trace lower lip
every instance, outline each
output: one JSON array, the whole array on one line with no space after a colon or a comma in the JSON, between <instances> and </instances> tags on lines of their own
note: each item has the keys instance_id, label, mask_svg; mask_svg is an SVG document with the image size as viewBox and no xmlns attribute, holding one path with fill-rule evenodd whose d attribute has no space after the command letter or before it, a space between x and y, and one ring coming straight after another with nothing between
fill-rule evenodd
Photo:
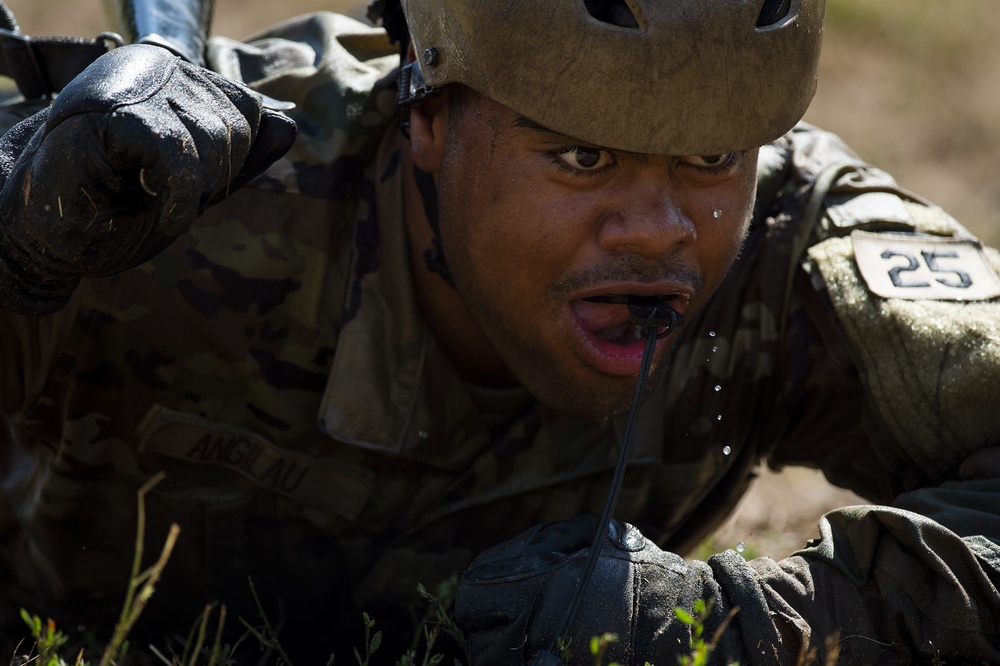
<instances>
[{"instance_id":1,"label":"lower lip","mask_svg":"<svg viewBox=\"0 0 1000 666\"><path fill-rule=\"evenodd\" d=\"M618 376L638 376L646 344L646 338L623 344L609 342L594 335L585 329L570 308L569 315L577 331L581 350L585 361L595 369L606 374ZM667 339L657 340L654 358L658 355Z\"/></svg>"}]
</instances>

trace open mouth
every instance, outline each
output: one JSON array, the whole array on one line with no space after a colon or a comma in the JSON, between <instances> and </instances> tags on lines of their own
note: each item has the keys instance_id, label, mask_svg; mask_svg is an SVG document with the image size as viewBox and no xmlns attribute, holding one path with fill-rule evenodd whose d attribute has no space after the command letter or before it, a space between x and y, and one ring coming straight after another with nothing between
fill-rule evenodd
<instances>
[{"instance_id":1,"label":"open mouth","mask_svg":"<svg viewBox=\"0 0 1000 666\"><path fill-rule=\"evenodd\" d=\"M663 337L671 332L675 326L683 325L683 316L676 309L683 309L687 299L677 294L643 296L631 294L602 294L577 300L573 306L574 311L586 331L600 340L613 344L628 345L644 339L644 332L655 331L656 337Z\"/></svg>"},{"instance_id":2,"label":"open mouth","mask_svg":"<svg viewBox=\"0 0 1000 666\"><path fill-rule=\"evenodd\" d=\"M571 317L579 334L580 353L585 362L602 373L618 376L634 376L639 373L647 341L643 334L644 328L659 337L664 337L680 323L690 298L686 292L645 295L609 292L579 298L569 303ZM665 340L656 340L656 349L663 350Z\"/></svg>"}]
</instances>

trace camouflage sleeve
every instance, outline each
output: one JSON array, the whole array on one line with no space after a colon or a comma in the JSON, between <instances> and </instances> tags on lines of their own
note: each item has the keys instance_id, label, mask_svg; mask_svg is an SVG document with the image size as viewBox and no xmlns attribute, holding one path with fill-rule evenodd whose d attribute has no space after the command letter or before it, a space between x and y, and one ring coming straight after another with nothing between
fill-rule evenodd
<instances>
[{"instance_id":1,"label":"camouflage sleeve","mask_svg":"<svg viewBox=\"0 0 1000 666\"><path fill-rule=\"evenodd\" d=\"M899 212L913 219L913 232L893 233L852 230L849 235L830 238L810 248L808 256L835 314L835 322L859 371L874 416L898 444L905 459L935 484L952 476L960 463L974 451L996 444L1000 430L1000 395L994 390L996 377L1000 374L1000 339L996 324L1000 317L999 253L983 246L938 209L896 199ZM842 205L856 208L851 216L862 216L867 206L880 204L863 200L882 194L863 194Z\"/></svg>"},{"instance_id":2,"label":"camouflage sleeve","mask_svg":"<svg viewBox=\"0 0 1000 666\"><path fill-rule=\"evenodd\" d=\"M1000 656L1000 545L977 534L981 531L999 535L1000 495L995 480L987 501L961 507L952 506L946 511L932 517L897 507L877 506L847 507L826 515L820 522L821 537L797 554L778 562L762 557L746 564L768 612L784 629L782 636L798 643L785 646L793 653L816 652L816 664L832 658L836 663L996 663ZM945 526L945 522L968 526L973 515L989 518L972 534L961 535ZM934 491L918 491L905 504L918 508L920 496Z\"/></svg>"},{"instance_id":3,"label":"camouflage sleeve","mask_svg":"<svg viewBox=\"0 0 1000 666\"><path fill-rule=\"evenodd\" d=\"M811 190L800 225L801 245L789 256L795 270L791 290L797 316L789 318L785 399L789 418L783 438L770 453L773 464L804 464L821 467L834 482L851 488L874 501L890 502L901 492L938 484L956 477L958 465L972 453L1000 441L1000 394L991 388L1000 370L1000 337L995 323L1000 319L1000 253L984 246L944 211L902 190L888 175L862 162L828 134L810 129L794 135L793 180L808 181Z\"/></svg>"},{"instance_id":4,"label":"camouflage sleeve","mask_svg":"<svg viewBox=\"0 0 1000 666\"><path fill-rule=\"evenodd\" d=\"M344 198L347 188L343 185L330 186L331 181L345 183L373 158L388 122L396 115L396 75L399 57L384 30L365 25L348 17L328 12L318 12L287 21L245 42L218 37L209 40L207 52L208 67L224 75L241 82L271 98L293 104L285 113L297 123L298 135L292 149L274 164L266 177L257 181L256 186L333 198Z\"/></svg>"},{"instance_id":5,"label":"camouflage sleeve","mask_svg":"<svg viewBox=\"0 0 1000 666\"><path fill-rule=\"evenodd\" d=\"M58 314L46 317L35 317L0 311L0 414L11 415L21 412L40 394L68 337L76 315L79 296L75 294L69 305Z\"/></svg>"},{"instance_id":6,"label":"camouflage sleeve","mask_svg":"<svg viewBox=\"0 0 1000 666\"><path fill-rule=\"evenodd\" d=\"M993 386L1000 371L1000 278L1000 253L984 246L944 211L900 189L889 176L845 153L829 160L829 135L813 131L798 136L797 168L811 171L814 208L804 210L802 254L791 254L797 269L793 290L800 319L792 322L788 354L799 353L808 360L788 379L789 430L771 454L772 463L820 466L831 480L890 506L849 507L829 514L820 523L822 538L785 561L758 560L750 563L769 607L815 648L836 629L842 637L837 649L865 649L874 651L850 663L875 663L904 645L923 661L945 657L993 663L997 659L1000 555L1000 480L958 481L958 467L970 454L998 444L1000 437L1000 395Z\"/></svg>"}]
</instances>

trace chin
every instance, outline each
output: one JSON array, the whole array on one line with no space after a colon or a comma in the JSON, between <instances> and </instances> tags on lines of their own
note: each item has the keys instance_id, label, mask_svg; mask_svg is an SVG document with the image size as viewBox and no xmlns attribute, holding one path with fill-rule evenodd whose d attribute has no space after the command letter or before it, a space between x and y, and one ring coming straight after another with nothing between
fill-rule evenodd
<instances>
[{"instance_id":1,"label":"chin","mask_svg":"<svg viewBox=\"0 0 1000 666\"><path fill-rule=\"evenodd\" d=\"M564 378L560 379L553 375L538 378L536 372L537 381L522 380L523 384L541 403L554 410L567 415L598 422L628 414L634 401L638 376L610 377L602 375L595 382L585 383ZM651 370L642 394L640 404L644 404L666 372L673 349L665 362L656 363Z\"/></svg>"},{"instance_id":2,"label":"chin","mask_svg":"<svg viewBox=\"0 0 1000 666\"><path fill-rule=\"evenodd\" d=\"M533 386L531 380L523 382L528 390L544 405L560 413L597 422L627 414L634 398L635 386L635 378L617 378L609 382L601 382L602 386L582 386L578 383L568 380L554 384L551 376L544 381L544 386Z\"/></svg>"}]
</instances>

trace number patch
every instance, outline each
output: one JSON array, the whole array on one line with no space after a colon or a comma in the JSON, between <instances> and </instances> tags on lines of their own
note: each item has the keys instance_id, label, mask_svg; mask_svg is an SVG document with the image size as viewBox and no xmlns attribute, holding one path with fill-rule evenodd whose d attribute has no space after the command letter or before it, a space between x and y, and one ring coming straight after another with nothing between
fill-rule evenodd
<instances>
[{"instance_id":1,"label":"number patch","mask_svg":"<svg viewBox=\"0 0 1000 666\"><path fill-rule=\"evenodd\" d=\"M851 234L857 265L871 292L885 298L948 300L985 300L1000 297L1000 280L988 261L978 240L970 238L957 238L856 231Z\"/></svg>"}]
</instances>

